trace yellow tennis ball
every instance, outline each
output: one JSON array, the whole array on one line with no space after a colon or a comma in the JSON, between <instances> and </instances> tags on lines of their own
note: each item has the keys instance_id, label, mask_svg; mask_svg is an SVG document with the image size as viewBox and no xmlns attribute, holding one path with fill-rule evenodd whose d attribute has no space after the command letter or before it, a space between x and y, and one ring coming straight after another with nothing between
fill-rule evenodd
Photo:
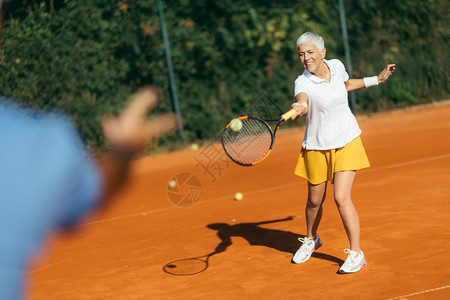
<instances>
[{"instance_id":1,"label":"yellow tennis ball","mask_svg":"<svg viewBox=\"0 0 450 300\"><path fill-rule=\"evenodd\" d=\"M234 199L237 201L239 201L243 199L243 194L239 192L234 195Z\"/></svg>"},{"instance_id":2,"label":"yellow tennis ball","mask_svg":"<svg viewBox=\"0 0 450 300\"><path fill-rule=\"evenodd\" d=\"M173 189L174 188L176 188L177 184L175 180L170 180L168 186L169 184L169 187Z\"/></svg>"},{"instance_id":3,"label":"yellow tennis ball","mask_svg":"<svg viewBox=\"0 0 450 300\"><path fill-rule=\"evenodd\" d=\"M240 131L242 128L242 121L238 119L233 119L232 121L231 119L230 125L230 129L236 132Z\"/></svg>"},{"instance_id":4,"label":"yellow tennis ball","mask_svg":"<svg viewBox=\"0 0 450 300\"><path fill-rule=\"evenodd\" d=\"M199 149L199 145L195 143L194 143L192 144L191 145L191 150L195 151Z\"/></svg>"}]
</instances>

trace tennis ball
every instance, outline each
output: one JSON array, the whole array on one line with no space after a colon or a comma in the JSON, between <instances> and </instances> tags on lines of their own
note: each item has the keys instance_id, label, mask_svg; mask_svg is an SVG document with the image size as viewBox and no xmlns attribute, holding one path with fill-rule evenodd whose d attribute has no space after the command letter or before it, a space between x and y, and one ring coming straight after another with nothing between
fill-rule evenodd
<instances>
[{"instance_id":1,"label":"tennis ball","mask_svg":"<svg viewBox=\"0 0 450 300\"><path fill-rule=\"evenodd\" d=\"M242 121L238 119L233 119L232 121L231 119L230 125L230 129L236 132L240 131L242 128Z\"/></svg>"},{"instance_id":2,"label":"tennis ball","mask_svg":"<svg viewBox=\"0 0 450 300\"><path fill-rule=\"evenodd\" d=\"M239 201L243 199L243 194L239 192L234 195L234 199L237 201Z\"/></svg>"},{"instance_id":3,"label":"tennis ball","mask_svg":"<svg viewBox=\"0 0 450 300\"><path fill-rule=\"evenodd\" d=\"M174 188L176 188L177 184L175 180L170 180L168 186L169 184L169 187L173 189Z\"/></svg>"}]
</instances>

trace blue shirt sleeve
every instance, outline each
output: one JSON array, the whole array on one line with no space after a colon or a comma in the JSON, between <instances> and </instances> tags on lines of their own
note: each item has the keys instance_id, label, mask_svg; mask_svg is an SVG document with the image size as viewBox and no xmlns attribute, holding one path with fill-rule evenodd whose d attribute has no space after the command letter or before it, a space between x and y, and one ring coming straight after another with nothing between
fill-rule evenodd
<instances>
[{"instance_id":1,"label":"blue shirt sleeve","mask_svg":"<svg viewBox=\"0 0 450 300\"><path fill-rule=\"evenodd\" d=\"M47 232L54 228L73 225L84 215L96 207L101 196L102 186L100 171L95 162L85 151L77 132L72 125L64 116L58 115L41 114L18 108L0 99L0 256L0 297L3 293L21 293L24 270L30 258L41 245Z\"/></svg>"}]
</instances>

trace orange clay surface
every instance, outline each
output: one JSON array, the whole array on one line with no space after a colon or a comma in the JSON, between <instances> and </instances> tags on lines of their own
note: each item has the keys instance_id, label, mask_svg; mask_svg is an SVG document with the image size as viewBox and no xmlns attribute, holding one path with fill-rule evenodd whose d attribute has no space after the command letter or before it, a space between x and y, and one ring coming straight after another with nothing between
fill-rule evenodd
<instances>
[{"instance_id":1,"label":"orange clay surface","mask_svg":"<svg viewBox=\"0 0 450 300\"><path fill-rule=\"evenodd\" d=\"M324 243L306 264L296 265L290 263L292 255L301 243L296 239L305 233L304 207L307 195L307 185L304 179L294 176L293 171L300 148L304 128L295 128L279 132L272 154L266 161L256 167L241 167L224 158L221 144L204 145L197 151L188 150L145 157L134 162L130 181L111 206L85 220L70 233L52 232L45 248L30 271L28 294L32 299L364 299L450 299L450 101L358 118L362 136L372 167L357 173L351 197L359 213L361 227L361 244L369 265L359 273L347 275L336 274L347 255L342 251L349 246L346 235L333 199L333 188L329 183L323 218L318 231ZM201 195L198 202L186 208L173 205L168 195L168 182L179 173L192 174L200 181ZM223 251L211 256L206 270L195 275L175 276L164 271L163 267L171 261L205 255L214 251L216 247ZM187 195L192 191L185 185L179 185L178 195ZM236 191L244 194L243 201L233 201Z\"/></svg>"}]
</instances>

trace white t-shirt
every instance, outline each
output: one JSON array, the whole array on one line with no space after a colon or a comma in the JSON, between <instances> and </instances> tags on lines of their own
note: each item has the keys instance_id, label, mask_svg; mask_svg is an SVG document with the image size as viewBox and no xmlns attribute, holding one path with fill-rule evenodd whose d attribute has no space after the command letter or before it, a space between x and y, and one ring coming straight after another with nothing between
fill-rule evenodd
<instances>
[{"instance_id":1,"label":"white t-shirt","mask_svg":"<svg viewBox=\"0 0 450 300\"><path fill-rule=\"evenodd\" d=\"M324 60L330 69L331 77L330 82L315 76L305 70L295 81L294 88L294 97L302 92L308 94L308 109L306 117L306 128L303 143L303 148L310 150L328 150L342 147L360 135L361 131L354 116L351 111L348 104L348 93L346 89L345 84L349 77L342 62L336 59Z\"/></svg>"}]
</instances>

